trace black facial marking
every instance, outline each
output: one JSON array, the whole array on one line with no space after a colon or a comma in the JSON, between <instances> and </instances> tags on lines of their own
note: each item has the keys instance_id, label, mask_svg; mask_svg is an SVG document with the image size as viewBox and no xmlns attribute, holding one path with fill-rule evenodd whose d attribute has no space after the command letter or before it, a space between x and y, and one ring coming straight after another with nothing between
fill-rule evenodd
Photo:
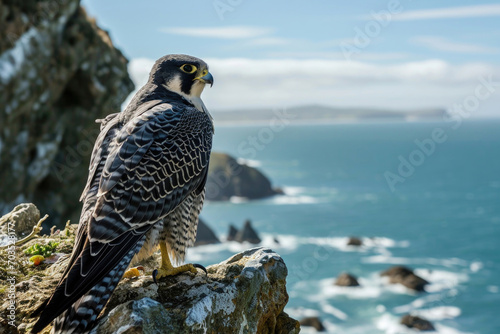
<instances>
[{"instance_id":1,"label":"black facial marking","mask_svg":"<svg viewBox=\"0 0 500 334\"><path fill-rule=\"evenodd\" d=\"M181 75L181 91L184 93L189 95L191 90L191 88L194 83L193 79L195 78L196 73L191 74L183 73Z\"/></svg>"},{"instance_id":2,"label":"black facial marking","mask_svg":"<svg viewBox=\"0 0 500 334\"><path fill-rule=\"evenodd\" d=\"M208 67L203 61L197 58L185 55L170 55L159 59L155 64L151 73L150 82L152 82L159 86L162 86L169 83L177 77L180 79L181 83L180 88L182 93L190 95L192 86L195 82L194 79L199 71L194 71L194 73L185 73L185 71L189 72L197 68L199 69ZM182 66L183 70L180 70Z\"/></svg>"}]
</instances>

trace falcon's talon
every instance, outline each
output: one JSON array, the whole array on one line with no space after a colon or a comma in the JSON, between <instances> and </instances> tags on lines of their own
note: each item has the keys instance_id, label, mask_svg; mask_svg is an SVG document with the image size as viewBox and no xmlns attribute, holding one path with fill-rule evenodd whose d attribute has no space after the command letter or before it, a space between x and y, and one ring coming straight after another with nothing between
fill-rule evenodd
<instances>
[{"instance_id":1,"label":"falcon's talon","mask_svg":"<svg viewBox=\"0 0 500 334\"><path fill-rule=\"evenodd\" d=\"M193 264L193 267L198 268L204 271L206 275L207 277L208 275L207 269L203 266L199 264L195 264L197 263Z\"/></svg>"},{"instance_id":2,"label":"falcon's talon","mask_svg":"<svg viewBox=\"0 0 500 334\"><path fill-rule=\"evenodd\" d=\"M158 270L156 269L154 271L153 269L152 275L153 281L157 286L158 284L158 283L156 279L156 277L158 274Z\"/></svg>"}]
</instances>

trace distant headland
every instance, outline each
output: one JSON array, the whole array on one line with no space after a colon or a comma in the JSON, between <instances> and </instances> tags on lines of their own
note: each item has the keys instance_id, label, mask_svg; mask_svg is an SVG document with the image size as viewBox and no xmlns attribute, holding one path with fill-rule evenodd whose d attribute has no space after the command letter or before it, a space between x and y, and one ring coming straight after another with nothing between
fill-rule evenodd
<instances>
[{"instance_id":1,"label":"distant headland","mask_svg":"<svg viewBox=\"0 0 500 334\"><path fill-rule=\"evenodd\" d=\"M274 119L282 120L286 120L290 123L327 122L347 122L370 121L434 121L443 120L447 113L445 109L421 109L404 111L400 110L373 109L367 108L350 108L332 107L321 105L307 105L287 108L269 108L247 109L220 111L213 111L212 114L217 124L231 123L246 124L268 122Z\"/></svg>"}]
</instances>

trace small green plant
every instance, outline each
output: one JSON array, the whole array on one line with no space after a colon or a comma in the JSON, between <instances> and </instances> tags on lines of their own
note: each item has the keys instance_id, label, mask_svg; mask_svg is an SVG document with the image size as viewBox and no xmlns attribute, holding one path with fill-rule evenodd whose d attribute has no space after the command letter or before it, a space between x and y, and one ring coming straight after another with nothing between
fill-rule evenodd
<instances>
[{"instance_id":1,"label":"small green plant","mask_svg":"<svg viewBox=\"0 0 500 334\"><path fill-rule=\"evenodd\" d=\"M59 244L60 243L56 242L51 241L46 245L35 244L24 251L25 254L30 256L37 255L41 255L46 258L51 256L54 252Z\"/></svg>"}]
</instances>

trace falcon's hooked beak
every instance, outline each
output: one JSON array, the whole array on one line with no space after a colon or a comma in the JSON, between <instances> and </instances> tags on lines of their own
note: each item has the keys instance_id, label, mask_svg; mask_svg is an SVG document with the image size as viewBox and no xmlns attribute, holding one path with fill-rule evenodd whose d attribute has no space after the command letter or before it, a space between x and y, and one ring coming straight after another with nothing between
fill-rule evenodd
<instances>
[{"instance_id":1,"label":"falcon's hooked beak","mask_svg":"<svg viewBox=\"0 0 500 334\"><path fill-rule=\"evenodd\" d=\"M210 72L206 71L203 71L202 75L195 78L194 80L198 80L206 84L210 84L211 88L213 85L214 79Z\"/></svg>"}]
</instances>

